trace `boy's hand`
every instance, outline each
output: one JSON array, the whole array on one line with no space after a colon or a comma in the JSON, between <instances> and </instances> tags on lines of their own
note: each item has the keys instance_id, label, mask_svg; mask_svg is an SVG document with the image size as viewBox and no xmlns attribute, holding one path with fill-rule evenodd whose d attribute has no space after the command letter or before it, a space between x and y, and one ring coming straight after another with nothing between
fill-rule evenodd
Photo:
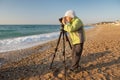
<instances>
[{"instance_id":1,"label":"boy's hand","mask_svg":"<svg viewBox=\"0 0 120 80\"><path fill-rule=\"evenodd\" d=\"M66 22L66 17L63 17L62 21L62 25L63 23L65 26Z\"/></svg>"}]
</instances>

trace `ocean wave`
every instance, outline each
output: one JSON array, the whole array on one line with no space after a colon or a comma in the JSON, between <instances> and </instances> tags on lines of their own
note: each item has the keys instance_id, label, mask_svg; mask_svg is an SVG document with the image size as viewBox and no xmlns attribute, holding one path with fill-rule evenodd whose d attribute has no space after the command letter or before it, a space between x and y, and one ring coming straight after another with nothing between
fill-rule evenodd
<instances>
[{"instance_id":1,"label":"ocean wave","mask_svg":"<svg viewBox=\"0 0 120 80\"><path fill-rule=\"evenodd\" d=\"M59 35L59 32L52 32L54 33L49 33L37 35L28 36L15 38L9 39L0 40L0 52L12 51L13 50L24 49L25 48L34 46L40 44L47 42L51 40L57 39Z\"/></svg>"}]
</instances>

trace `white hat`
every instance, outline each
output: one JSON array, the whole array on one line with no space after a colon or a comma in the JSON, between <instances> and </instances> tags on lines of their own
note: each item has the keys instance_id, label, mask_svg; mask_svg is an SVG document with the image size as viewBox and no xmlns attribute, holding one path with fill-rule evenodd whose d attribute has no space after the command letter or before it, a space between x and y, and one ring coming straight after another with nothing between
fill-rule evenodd
<instances>
[{"instance_id":1,"label":"white hat","mask_svg":"<svg viewBox=\"0 0 120 80\"><path fill-rule=\"evenodd\" d=\"M72 18L74 18L76 15L74 11L73 10L70 10L66 11L66 12L64 16L68 16Z\"/></svg>"}]
</instances>

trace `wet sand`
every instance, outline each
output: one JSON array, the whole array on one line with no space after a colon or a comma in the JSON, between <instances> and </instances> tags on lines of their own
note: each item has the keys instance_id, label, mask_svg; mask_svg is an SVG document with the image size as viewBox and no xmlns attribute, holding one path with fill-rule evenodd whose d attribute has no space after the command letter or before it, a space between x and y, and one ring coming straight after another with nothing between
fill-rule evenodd
<instances>
[{"instance_id":1,"label":"wet sand","mask_svg":"<svg viewBox=\"0 0 120 80\"><path fill-rule=\"evenodd\" d=\"M82 68L80 69L76 72L71 72L67 69L70 67L71 63L71 50L67 42L66 43L66 57L67 73L67 77L66 75L67 80L120 80L120 35L120 26L118 26L110 24L109 25L105 24L107 25L98 25L94 28L87 31L86 32L86 41L85 43L83 52L80 63ZM49 68L54 51L54 50L56 46L57 40L56 41L52 41L47 43L30 48L16 51L13 51L5 53L1 53L0 57L0 61L5 63L7 64L3 64L0 68L0 80L64 80L65 77L63 60L62 49L62 40L57 51L52 70L50 69ZM5 54L13 55L14 56L10 58L6 55ZM22 56L25 56L23 59ZM46 49L47 47L47 51ZM17 59L16 57L17 55Z\"/></svg>"}]
</instances>

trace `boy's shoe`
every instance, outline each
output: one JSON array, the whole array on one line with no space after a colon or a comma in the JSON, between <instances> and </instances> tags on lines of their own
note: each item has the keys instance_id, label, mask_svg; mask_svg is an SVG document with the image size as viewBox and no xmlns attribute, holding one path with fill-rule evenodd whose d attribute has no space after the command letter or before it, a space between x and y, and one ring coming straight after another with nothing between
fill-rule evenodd
<instances>
[{"instance_id":1,"label":"boy's shoe","mask_svg":"<svg viewBox=\"0 0 120 80\"><path fill-rule=\"evenodd\" d=\"M81 66L76 67L78 68L70 68L69 70L73 72L80 72L81 70Z\"/></svg>"}]
</instances>

